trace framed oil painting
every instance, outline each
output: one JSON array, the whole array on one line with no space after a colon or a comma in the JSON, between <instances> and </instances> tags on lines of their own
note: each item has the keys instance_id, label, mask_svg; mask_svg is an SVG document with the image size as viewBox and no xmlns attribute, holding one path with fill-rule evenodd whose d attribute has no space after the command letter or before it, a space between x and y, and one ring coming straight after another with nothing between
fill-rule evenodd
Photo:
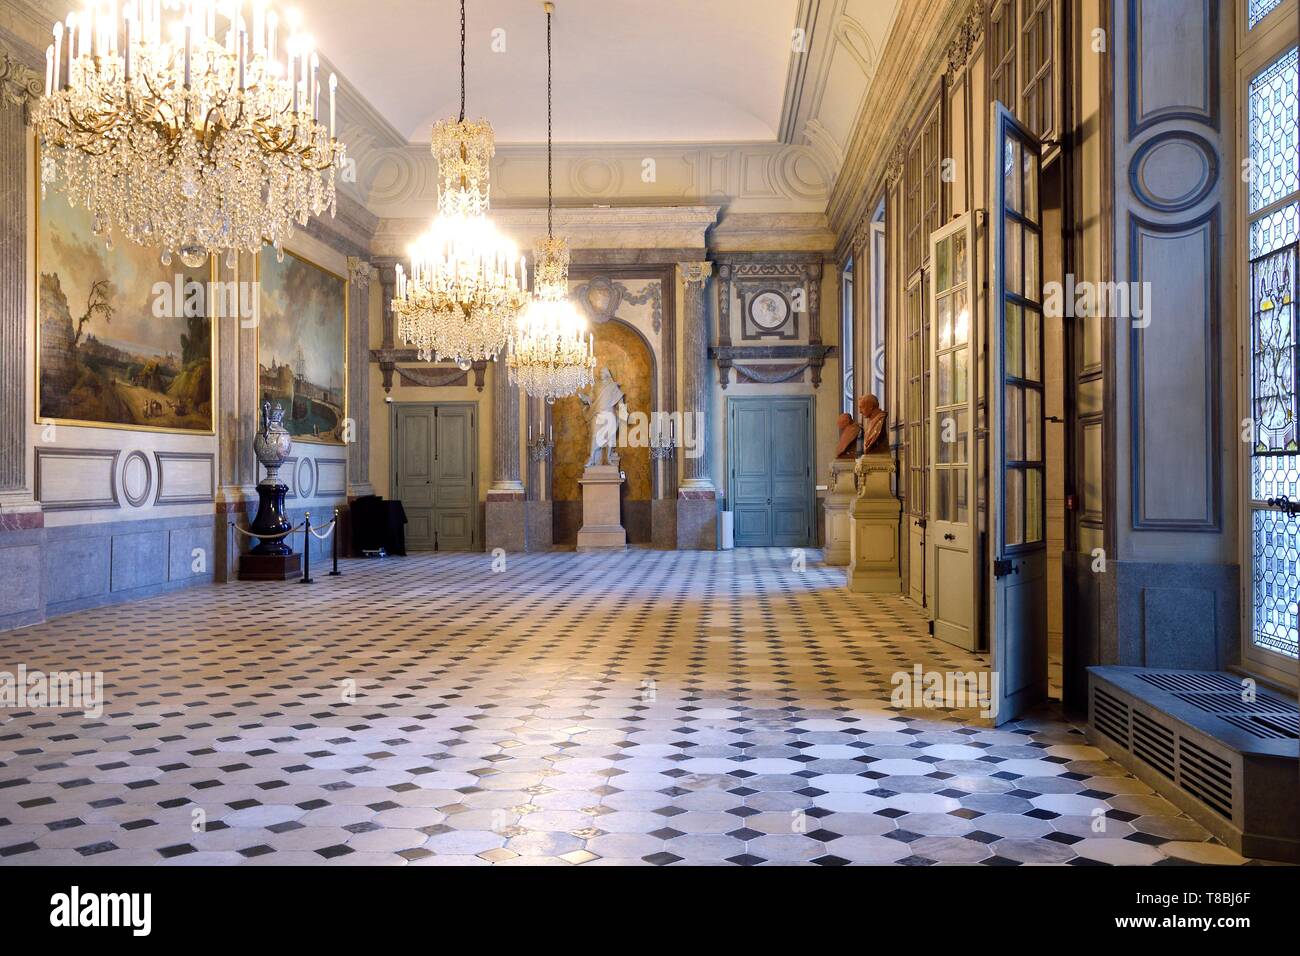
<instances>
[{"instance_id":1,"label":"framed oil painting","mask_svg":"<svg viewBox=\"0 0 1300 956\"><path fill-rule=\"evenodd\" d=\"M71 206L62 192L52 189L38 202L36 268L37 326L36 421L84 426L213 434L214 354L209 295L212 266L163 265L159 249L144 247L119 237L112 246L93 234L91 215L83 208Z\"/></svg>"},{"instance_id":2,"label":"framed oil painting","mask_svg":"<svg viewBox=\"0 0 1300 956\"><path fill-rule=\"evenodd\" d=\"M258 259L259 300L258 355L260 400L279 404L285 409L284 425L295 440L343 444L346 400L347 279L287 251L281 258L271 246L262 249Z\"/></svg>"}]
</instances>

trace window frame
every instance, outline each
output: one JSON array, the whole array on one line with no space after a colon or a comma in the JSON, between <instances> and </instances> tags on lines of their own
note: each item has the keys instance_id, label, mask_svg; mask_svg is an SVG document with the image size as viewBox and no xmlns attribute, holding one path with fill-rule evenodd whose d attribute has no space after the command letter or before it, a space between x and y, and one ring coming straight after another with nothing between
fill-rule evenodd
<instances>
[{"instance_id":1,"label":"window frame","mask_svg":"<svg viewBox=\"0 0 1300 956\"><path fill-rule=\"evenodd\" d=\"M1241 618L1240 649L1240 669L1270 682L1291 688L1298 686L1296 659L1255 643L1254 594L1254 514L1264 509L1254 497L1254 440L1250 440L1239 442L1239 550ZM1250 30L1246 30L1248 0L1240 0L1238 7L1239 42L1235 67L1236 169L1241 171L1250 155L1249 96L1252 80L1298 45L1294 24L1297 12L1297 0L1285 0ZM1293 202L1300 203L1300 188L1252 214L1249 207L1249 184L1244 176L1237 176L1236 198L1238 210L1234 254L1239 341L1243 345L1238 350L1238 394L1239 420L1254 424L1254 325L1251 251L1249 247L1249 230L1251 222ZM1290 519L1300 528L1300 515Z\"/></svg>"}]
</instances>

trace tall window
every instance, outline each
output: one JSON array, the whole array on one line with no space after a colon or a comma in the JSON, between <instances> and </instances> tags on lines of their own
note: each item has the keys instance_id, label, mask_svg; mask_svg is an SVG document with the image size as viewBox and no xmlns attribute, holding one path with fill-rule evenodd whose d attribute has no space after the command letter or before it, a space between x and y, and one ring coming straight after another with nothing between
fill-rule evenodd
<instances>
[{"instance_id":1,"label":"tall window","mask_svg":"<svg viewBox=\"0 0 1300 956\"><path fill-rule=\"evenodd\" d=\"M1040 138L1047 138L1054 125L1053 78L1052 70L1054 37L1053 32L1052 0L1020 0L1022 17L1021 40L1023 53L1024 77L1021 91L1022 101L1021 117L1026 126Z\"/></svg>"},{"instance_id":2,"label":"tall window","mask_svg":"<svg viewBox=\"0 0 1300 956\"><path fill-rule=\"evenodd\" d=\"M991 98L1000 102L1040 139L1051 139L1056 130L1055 49L1056 11L1058 0L993 0L989 7L989 21L987 31L987 54L989 66L989 89Z\"/></svg>"},{"instance_id":3,"label":"tall window","mask_svg":"<svg viewBox=\"0 0 1300 956\"><path fill-rule=\"evenodd\" d=\"M1016 23L1015 0L996 0L990 6L989 23L987 35L988 61L990 65L990 91L992 99L999 101L1014 114L1017 110L1018 103L1015 73L1017 23Z\"/></svg>"},{"instance_id":4,"label":"tall window","mask_svg":"<svg viewBox=\"0 0 1300 956\"><path fill-rule=\"evenodd\" d=\"M854 372L856 344L854 334L854 262L851 256L847 261L842 273L841 308L841 339L840 343L842 374L841 412L854 413Z\"/></svg>"},{"instance_id":5,"label":"tall window","mask_svg":"<svg viewBox=\"0 0 1300 956\"><path fill-rule=\"evenodd\" d=\"M1248 9L1248 22L1251 30L1257 25L1274 9L1281 5L1284 0L1249 0Z\"/></svg>"},{"instance_id":6,"label":"tall window","mask_svg":"<svg viewBox=\"0 0 1300 956\"><path fill-rule=\"evenodd\" d=\"M1249 408L1254 431L1250 464L1252 555L1252 646L1292 659L1298 655L1297 602L1300 598L1300 520L1268 506L1268 499L1300 498L1300 402L1297 375L1297 313L1295 303L1297 279L1297 221L1300 214L1300 130L1297 125L1297 105L1300 88L1297 48L1291 47L1252 76L1246 90L1246 182L1248 299L1250 322Z\"/></svg>"}]
</instances>

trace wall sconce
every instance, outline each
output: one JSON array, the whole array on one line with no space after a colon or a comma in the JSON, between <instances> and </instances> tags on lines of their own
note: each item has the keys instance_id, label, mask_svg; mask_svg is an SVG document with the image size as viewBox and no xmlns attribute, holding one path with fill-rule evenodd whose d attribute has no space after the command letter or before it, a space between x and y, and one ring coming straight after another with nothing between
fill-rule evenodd
<instances>
[{"instance_id":1,"label":"wall sconce","mask_svg":"<svg viewBox=\"0 0 1300 956\"><path fill-rule=\"evenodd\" d=\"M553 451L553 428L546 429L546 435L541 434L543 429L539 427L537 436L535 439L533 426L529 424L528 429L527 447L530 459L535 462L542 462L550 459Z\"/></svg>"}]
</instances>

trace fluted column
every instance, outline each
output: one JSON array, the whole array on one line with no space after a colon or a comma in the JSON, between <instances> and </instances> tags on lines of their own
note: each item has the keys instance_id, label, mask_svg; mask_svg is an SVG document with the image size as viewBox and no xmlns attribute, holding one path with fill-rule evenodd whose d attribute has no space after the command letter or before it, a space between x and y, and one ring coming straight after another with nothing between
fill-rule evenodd
<instances>
[{"instance_id":1,"label":"fluted column","mask_svg":"<svg viewBox=\"0 0 1300 956\"><path fill-rule=\"evenodd\" d=\"M0 55L0 262L5 263L0 275L0 498L6 513L0 515L1 527L39 525L39 511L35 508L27 477L27 425L29 413L27 379L27 279L29 270L26 241L28 228L26 178L29 168L25 124L28 108L41 91L41 77L5 52ZM12 508L37 512L36 518L20 519Z\"/></svg>"},{"instance_id":2,"label":"fluted column","mask_svg":"<svg viewBox=\"0 0 1300 956\"><path fill-rule=\"evenodd\" d=\"M707 261L679 263L678 272L683 287L682 346L681 360L683 388L679 407L683 418L681 438L692 437L696 444L689 455L685 447L677 449L682 462L682 481L678 491L676 526L677 548L714 551L717 547L717 496L711 473L710 407L712 400L709 369L709 320L707 290L713 264Z\"/></svg>"},{"instance_id":3,"label":"fluted column","mask_svg":"<svg viewBox=\"0 0 1300 956\"><path fill-rule=\"evenodd\" d=\"M372 489L369 478L370 441L369 428L369 317L371 266L369 262L355 257L348 257L349 294L348 313L348 405L347 416L352 422L349 450L348 497L353 498L371 494Z\"/></svg>"},{"instance_id":4,"label":"fluted column","mask_svg":"<svg viewBox=\"0 0 1300 956\"><path fill-rule=\"evenodd\" d=\"M520 414L519 388L511 384L503 361L497 361L493 368L493 461L492 484L488 494L506 493L523 495L524 489L520 476L519 428Z\"/></svg>"},{"instance_id":5,"label":"fluted column","mask_svg":"<svg viewBox=\"0 0 1300 956\"><path fill-rule=\"evenodd\" d=\"M714 492L714 485L711 476L710 457L709 408L711 401L708 349L709 345L709 330L706 288L712 271L712 263L705 261L679 264L679 271L683 285L684 312L682 326L682 348L683 389L681 403L682 416L697 416L696 440L700 442L699 455L694 457L683 456L683 480L679 493L706 491Z\"/></svg>"}]
</instances>

